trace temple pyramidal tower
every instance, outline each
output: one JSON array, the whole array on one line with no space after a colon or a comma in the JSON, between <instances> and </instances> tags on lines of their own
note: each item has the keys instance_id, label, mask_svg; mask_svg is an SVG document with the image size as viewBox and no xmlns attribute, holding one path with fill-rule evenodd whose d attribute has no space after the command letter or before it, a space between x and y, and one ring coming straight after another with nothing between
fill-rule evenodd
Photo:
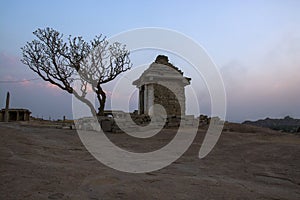
<instances>
[{"instance_id":1,"label":"temple pyramidal tower","mask_svg":"<svg viewBox=\"0 0 300 200\"><path fill-rule=\"evenodd\" d=\"M168 116L180 116L185 115L185 86L189 85L191 81L191 78L185 77L183 76L183 72L169 62L168 57L163 55L158 55L155 61L142 74L139 79L135 80L133 83L139 90L139 114L155 115L159 115L161 112L161 108L157 108L153 109L153 104L159 104L164 107L166 112Z\"/></svg>"}]
</instances>

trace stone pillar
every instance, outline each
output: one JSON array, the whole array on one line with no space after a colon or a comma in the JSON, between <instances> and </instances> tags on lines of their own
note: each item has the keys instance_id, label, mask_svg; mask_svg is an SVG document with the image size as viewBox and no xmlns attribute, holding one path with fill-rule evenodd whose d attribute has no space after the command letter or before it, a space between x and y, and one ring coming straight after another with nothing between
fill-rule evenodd
<instances>
[{"instance_id":1,"label":"stone pillar","mask_svg":"<svg viewBox=\"0 0 300 200\"><path fill-rule=\"evenodd\" d=\"M6 102L5 113L4 117L4 121L7 122L9 121L9 109L10 99L10 95L8 91L7 93Z\"/></svg>"},{"instance_id":2,"label":"stone pillar","mask_svg":"<svg viewBox=\"0 0 300 200\"><path fill-rule=\"evenodd\" d=\"M145 85L143 85L139 87L139 114L144 114L144 104L145 106L144 100L145 96L144 98L145 89Z\"/></svg>"},{"instance_id":3,"label":"stone pillar","mask_svg":"<svg viewBox=\"0 0 300 200\"><path fill-rule=\"evenodd\" d=\"M148 91L149 93L148 89L148 85L145 85L145 89L144 96L143 101L144 99L144 114L148 114Z\"/></svg>"},{"instance_id":4,"label":"stone pillar","mask_svg":"<svg viewBox=\"0 0 300 200\"><path fill-rule=\"evenodd\" d=\"M20 121L20 111L17 111L16 121Z\"/></svg>"},{"instance_id":5,"label":"stone pillar","mask_svg":"<svg viewBox=\"0 0 300 200\"><path fill-rule=\"evenodd\" d=\"M28 112L24 112L24 121L29 121L29 113Z\"/></svg>"},{"instance_id":6,"label":"stone pillar","mask_svg":"<svg viewBox=\"0 0 300 200\"><path fill-rule=\"evenodd\" d=\"M153 111L149 109L153 106L154 102L154 97L153 84L147 84L145 85L144 100L143 98L144 106L144 114L152 115L153 113Z\"/></svg>"}]
</instances>

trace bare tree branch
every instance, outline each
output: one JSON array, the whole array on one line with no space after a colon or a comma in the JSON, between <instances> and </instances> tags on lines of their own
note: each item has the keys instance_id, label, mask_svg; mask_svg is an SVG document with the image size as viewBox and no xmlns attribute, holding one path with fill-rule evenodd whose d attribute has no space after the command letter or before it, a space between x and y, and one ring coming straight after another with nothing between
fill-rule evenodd
<instances>
[{"instance_id":1,"label":"bare tree branch","mask_svg":"<svg viewBox=\"0 0 300 200\"><path fill-rule=\"evenodd\" d=\"M44 80L49 82L70 93L90 107L92 114L96 113L94 106L86 97L87 91L87 84L91 85L91 89L96 93L100 106L98 109L98 115L103 115L104 108L106 100L106 95L101 85L104 84L115 79L119 74L128 70L131 68L131 63L129 57L129 52L124 45L116 42L110 45L104 36L96 36L92 41L88 42L84 41L82 37L75 37L69 36L67 42L64 42L62 34L55 30L50 28L45 29L39 29L32 33L37 37L37 39L27 43L23 48L22 46L23 57L21 61ZM80 93L72 87L72 84L75 80L76 75L80 76L81 82Z\"/></svg>"}]
</instances>

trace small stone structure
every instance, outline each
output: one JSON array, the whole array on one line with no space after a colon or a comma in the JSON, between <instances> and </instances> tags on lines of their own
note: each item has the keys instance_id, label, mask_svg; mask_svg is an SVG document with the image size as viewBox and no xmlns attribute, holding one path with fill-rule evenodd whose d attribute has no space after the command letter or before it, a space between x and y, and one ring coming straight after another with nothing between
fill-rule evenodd
<instances>
[{"instance_id":1,"label":"small stone structure","mask_svg":"<svg viewBox=\"0 0 300 200\"><path fill-rule=\"evenodd\" d=\"M29 121L31 112L27 109L9 109L8 112L8 119L7 121L5 120L6 116L5 108L4 110L3 108L0 112L0 121L6 121L6 122L11 121Z\"/></svg>"},{"instance_id":2,"label":"small stone structure","mask_svg":"<svg viewBox=\"0 0 300 200\"><path fill-rule=\"evenodd\" d=\"M8 122L11 121L29 121L31 112L27 109L21 109L13 108L9 108L10 99L10 95L9 92L7 92L6 105L5 109L1 109L0 112L0 121Z\"/></svg>"},{"instance_id":3,"label":"small stone structure","mask_svg":"<svg viewBox=\"0 0 300 200\"><path fill-rule=\"evenodd\" d=\"M191 79L183 76L183 72L169 62L168 57L163 55L158 55L155 62L150 65L148 69L144 71L140 78L134 81L133 83L139 90L139 114L154 115L159 115L161 111L161 108L153 109L153 104L158 104L165 108L167 116L180 116L185 115L185 92L184 87L190 84Z\"/></svg>"}]
</instances>

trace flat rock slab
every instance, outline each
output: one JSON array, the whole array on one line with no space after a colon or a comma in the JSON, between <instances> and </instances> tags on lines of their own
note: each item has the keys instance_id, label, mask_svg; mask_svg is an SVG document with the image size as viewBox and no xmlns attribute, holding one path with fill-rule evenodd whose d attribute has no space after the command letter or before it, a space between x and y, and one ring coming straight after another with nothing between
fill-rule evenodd
<instances>
[{"instance_id":1,"label":"flat rock slab","mask_svg":"<svg viewBox=\"0 0 300 200\"><path fill-rule=\"evenodd\" d=\"M107 167L95 159L83 146L75 130L23 126L17 123L0 123L0 199L139 199L300 199L300 137L296 135L284 134L277 132L271 132L261 129L251 130L242 125L226 127L213 151L206 158L199 160L198 153L205 134L205 130L199 130L197 136L188 151L179 159L167 167L157 171L140 174L132 174L120 172ZM171 141L177 130L167 129L152 138L142 139L134 138L124 134L107 134L108 138L120 147L135 152L148 152L162 147Z\"/></svg>"}]
</instances>

